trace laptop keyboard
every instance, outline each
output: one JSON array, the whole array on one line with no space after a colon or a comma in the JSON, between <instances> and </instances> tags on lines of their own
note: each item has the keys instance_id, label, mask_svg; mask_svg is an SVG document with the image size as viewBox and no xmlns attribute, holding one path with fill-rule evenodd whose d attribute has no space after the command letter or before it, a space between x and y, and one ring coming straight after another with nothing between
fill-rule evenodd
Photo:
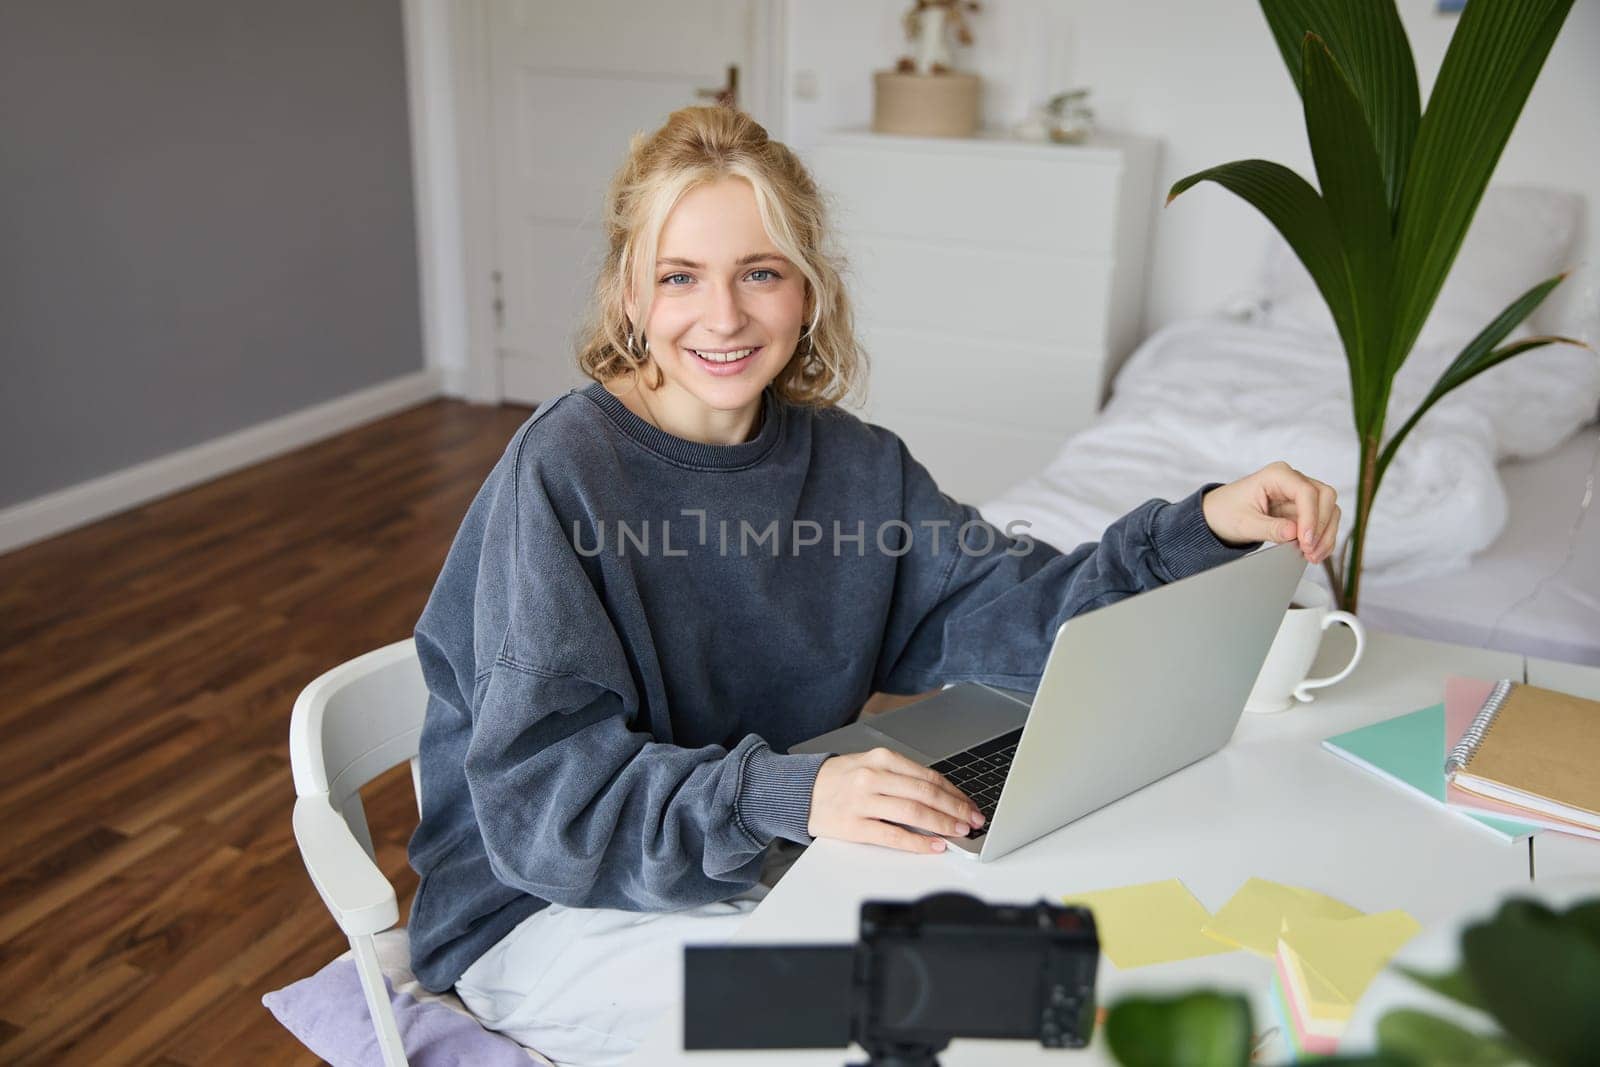
<instances>
[{"instance_id":1,"label":"laptop keyboard","mask_svg":"<svg viewBox=\"0 0 1600 1067\"><path fill-rule=\"evenodd\" d=\"M930 768L939 773L971 799L985 818L984 826L967 834L969 839L981 838L987 831L994 814L1004 781L1009 772L1023 729L1019 728L933 764Z\"/></svg>"}]
</instances>

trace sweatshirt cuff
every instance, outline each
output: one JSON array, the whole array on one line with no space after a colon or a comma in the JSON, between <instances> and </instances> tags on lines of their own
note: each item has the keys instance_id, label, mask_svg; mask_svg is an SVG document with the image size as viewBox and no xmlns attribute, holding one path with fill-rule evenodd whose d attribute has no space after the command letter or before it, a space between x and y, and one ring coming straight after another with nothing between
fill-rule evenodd
<instances>
[{"instance_id":1,"label":"sweatshirt cuff","mask_svg":"<svg viewBox=\"0 0 1600 1067\"><path fill-rule=\"evenodd\" d=\"M764 846L776 837L803 844L813 842L807 831L813 788L821 764L831 753L776 754L764 742L753 745L744 764L735 805L735 816L741 827L758 845Z\"/></svg>"},{"instance_id":2,"label":"sweatshirt cuff","mask_svg":"<svg viewBox=\"0 0 1600 1067\"><path fill-rule=\"evenodd\" d=\"M1163 505L1156 510L1152 523L1151 536L1157 555L1169 572L1169 580L1178 580L1241 557L1258 548L1259 544L1235 545L1218 540L1205 520L1202 505L1202 496L1224 483L1209 483L1180 501Z\"/></svg>"}]
</instances>

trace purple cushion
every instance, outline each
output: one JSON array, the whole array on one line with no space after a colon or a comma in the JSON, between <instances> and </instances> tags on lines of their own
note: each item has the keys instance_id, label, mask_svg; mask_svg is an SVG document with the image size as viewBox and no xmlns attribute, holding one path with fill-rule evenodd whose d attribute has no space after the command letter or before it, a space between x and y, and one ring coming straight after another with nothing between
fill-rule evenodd
<instances>
[{"instance_id":1,"label":"purple cushion","mask_svg":"<svg viewBox=\"0 0 1600 1067\"><path fill-rule=\"evenodd\" d=\"M334 1067L370 1067L383 1061L354 960L336 959L314 975L262 996L263 1003L298 1040ZM415 1067L528 1067L534 1061L524 1048L503 1035L485 1029L473 1019L435 1001L419 1002L407 993L396 994L388 978L384 979L408 1061Z\"/></svg>"}]
</instances>

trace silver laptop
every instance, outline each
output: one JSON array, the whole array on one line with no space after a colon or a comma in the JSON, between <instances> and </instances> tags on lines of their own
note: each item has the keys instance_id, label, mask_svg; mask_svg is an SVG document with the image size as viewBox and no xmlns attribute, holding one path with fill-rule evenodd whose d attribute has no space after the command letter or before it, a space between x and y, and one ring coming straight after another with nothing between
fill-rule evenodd
<instances>
[{"instance_id":1,"label":"silver laptop","mask_svg":"<svg viewBox=\"0 0 1600 1067\"><path fill-rule=\"evenodd\" d=\"M1017 693L973 683L959 683L919 702L848 725L792 747L791 752L853 753L886 746L940 772L974 801L986 817L985 826L968 837L947 837L951 850L987 862L1219 750L1231 736L1306 565L1295 544L1287 542L1073 618L1058 629L1036 694Z\"/></svg>"}]
</instances>

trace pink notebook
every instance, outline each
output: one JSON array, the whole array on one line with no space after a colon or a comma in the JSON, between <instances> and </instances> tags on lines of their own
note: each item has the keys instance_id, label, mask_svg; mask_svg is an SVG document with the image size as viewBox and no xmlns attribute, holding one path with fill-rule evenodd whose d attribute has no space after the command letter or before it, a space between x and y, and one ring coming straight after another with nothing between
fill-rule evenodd
<instances>
[{"instance_id":1,"label":"pink notebook","mask_svg":"<svg viewBox=\"0 0 1600 1067\"><path fill-rule=\"evenodd\" d=\"M1496 682L1452 676L1447 678L1445 692L1445 755L1449 752L1466 732L1495 686ZM1448 806L1480 813L1510 818L1528 824L1585 837L1600 839L1600 831L1554 818L1541 813L1491 799L1458 788L1446 780L1446 802Z\"/></svg>"}]
</instances>

